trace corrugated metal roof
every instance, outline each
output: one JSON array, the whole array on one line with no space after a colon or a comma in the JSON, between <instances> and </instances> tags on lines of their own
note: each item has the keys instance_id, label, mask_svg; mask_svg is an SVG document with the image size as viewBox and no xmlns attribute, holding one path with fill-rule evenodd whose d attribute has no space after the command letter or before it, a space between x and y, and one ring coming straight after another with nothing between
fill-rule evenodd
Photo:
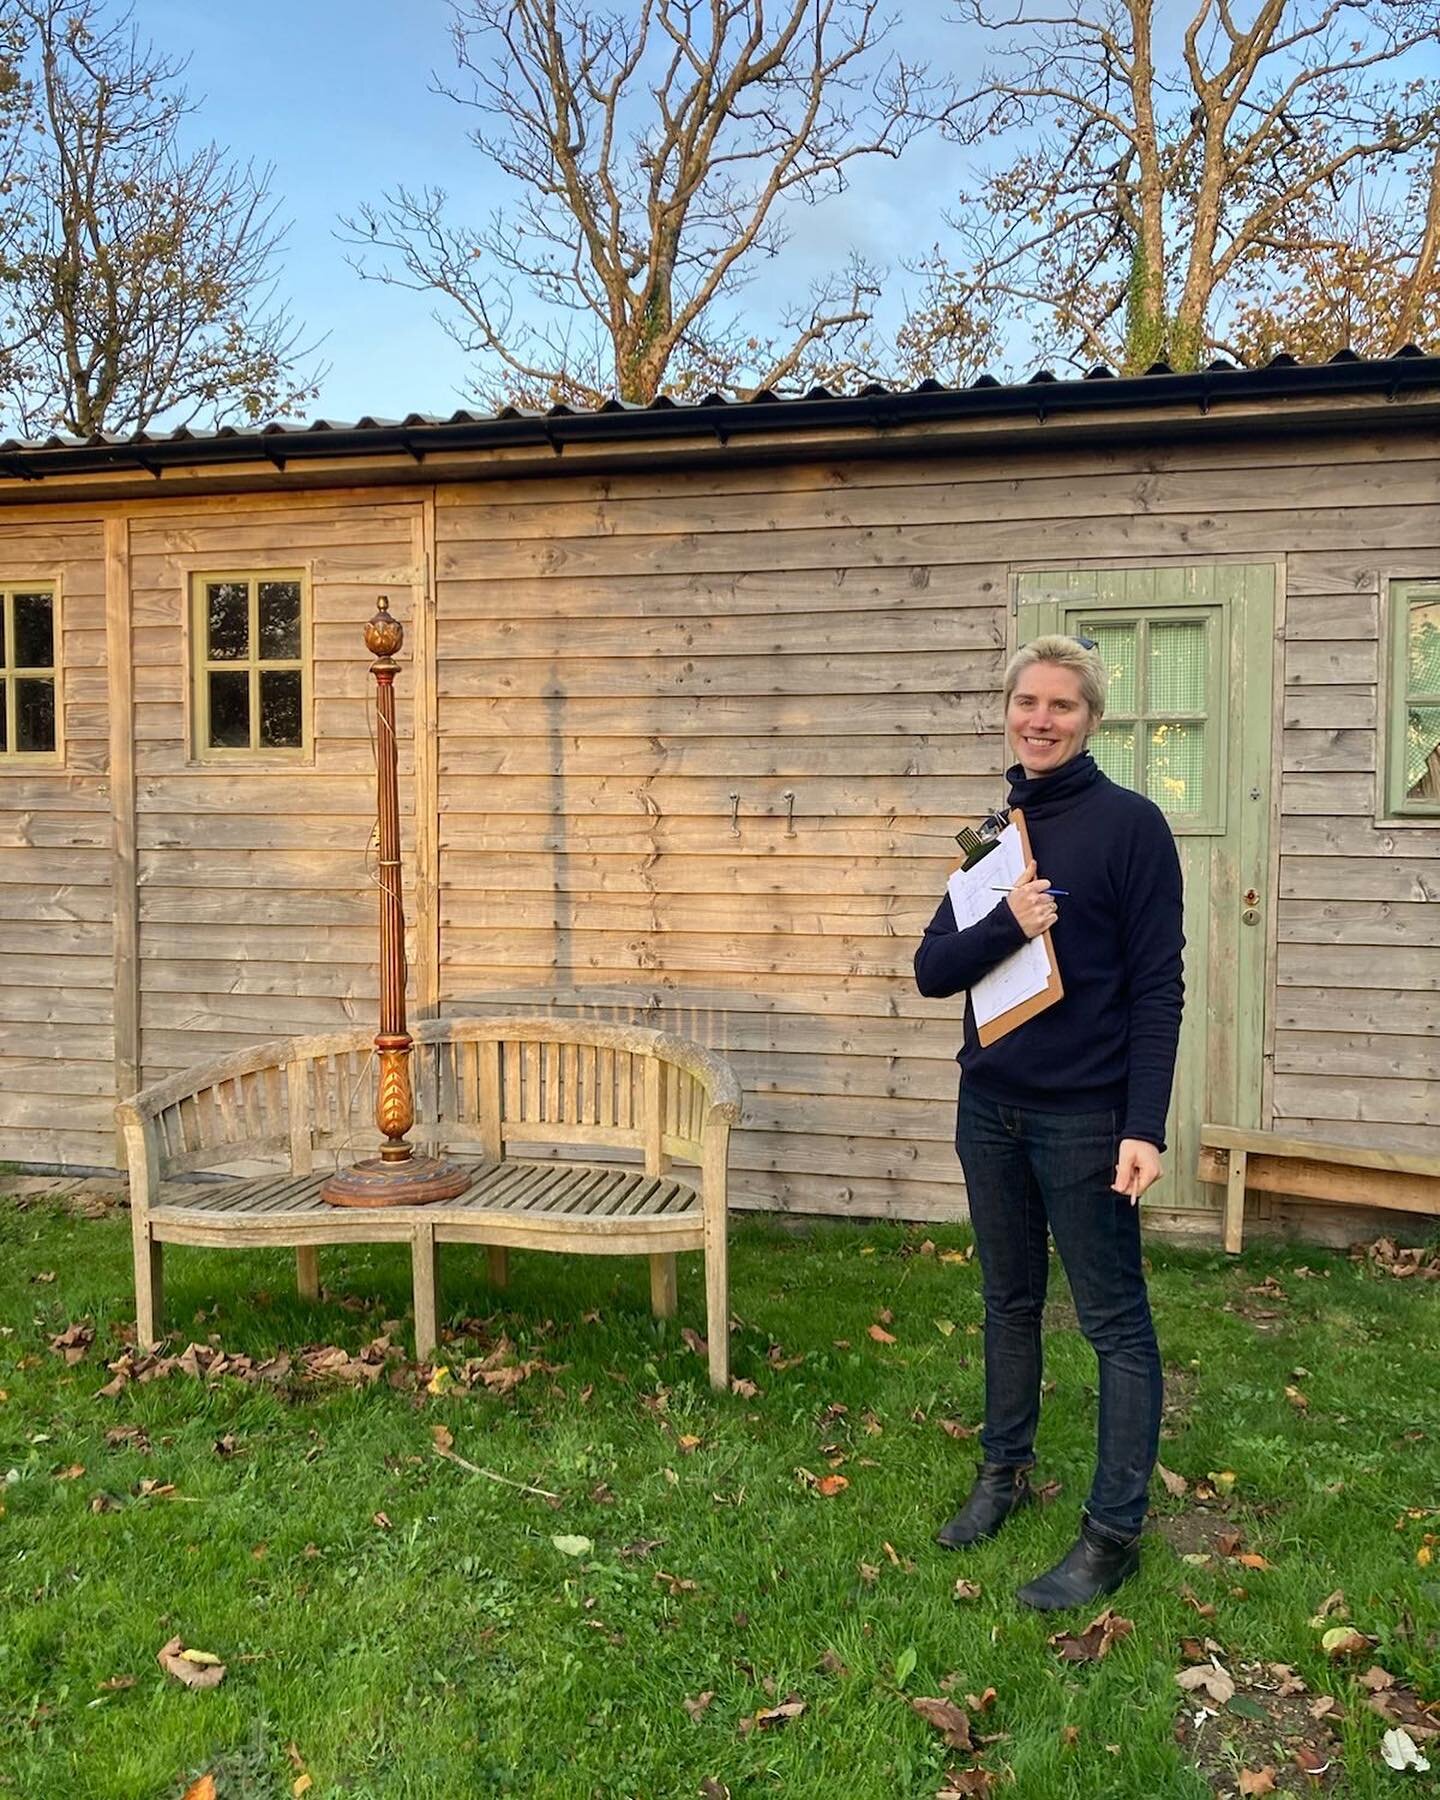
<instances>
[{"instance_id":1,"label":"corrugated metal roof","mask_svg":"<svg viewBox=\"0 0 1440 1800\"><path fill-rule=\"evenodd\" d=\"M1255 369L1218 359L1201 371L1177 372L1158 362L1139 376L1123 376L1103 365L1075 378L1042 369L1020 382L1003 382L985 373L967 387L953 388L932 380L902 390L872 383L853 394L836 394L819 385L800 395L762 390L743 400L714 393L683 403L664 395L645 405L612 398L593 410L559 404L542 411L510 406L489 414L461 408L447 415L412 413L398 420L365 415L354 421L317 420L198 432L185 425L170 431L82 437L54 433L42 441L5 440L0 446L0 474L32 481L55 475L135 468L158 473L167 465L269 460L279 465L326 456L401 453L420 461L437 452L537 443L559 450L566 444L714 432L723 442L740 435L793 429L799 424L895 426L944 418L1050 417L1079 411L1115 414L1136 408L1194 407L1202 414L1228 399L1281 400L1371 394L1392 398L1440 386L1440 358L1409 344L1386 359L1364 359L1347 348L1321 364L1304 365L1286 353Z\"/></svg>"}]
</instances>

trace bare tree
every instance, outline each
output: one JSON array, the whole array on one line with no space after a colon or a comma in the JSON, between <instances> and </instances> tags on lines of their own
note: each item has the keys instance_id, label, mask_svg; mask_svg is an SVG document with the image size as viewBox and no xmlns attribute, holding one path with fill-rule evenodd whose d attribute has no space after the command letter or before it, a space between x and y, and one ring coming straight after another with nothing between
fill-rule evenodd
<instances>
[{"instance_id":1,"label":"bare tree","mask_svg":"<svg viewBox=\"0 0 1440 1800\"><path fill-rule=\"evenodd\" d=\"M231 164L214 144L191 154L179 147L180 125L192 106L180 81L184 66L139 41L128 14L107 21L104 0L17 0L31 74L30 113L20 154L24 204L9 257L12 359L0 375L0 397L25 435L58 426L82 435L142 430L163 414L173 423L273 416L312 396L314 378L295 374L296 361L309 356L284 310L272 307L272 263L281 239L269 193L270 171Z\"/></svg>"},{"instance_id":2,"label":"bare tree","mask_svg":"<svg viewBox=\"0 0 1440 1800\"><path fill-rule=\"evenodd\" d=\"M848 165L862 156L899 155L929 91L923 71L880 58L889 27L868 0L664 0L638 0L628 14L595 12L580 0L452 0L454 51L468 86L439 89L480 116L470 142L513 183L514 203L482 224L454 222L444 190L400 188L342 223L350 240L380 255L355 259L361 275L443 297L445 328L476 361L475 393L488 401L597 403L613 393L634 401L713 388L747 392L784 381L837 380L865 366L877 274L857 260L788 306L766 306L780 322L775 332L746 331L724 307L787 241L787 206L844 190Z\"/></svg>"},{"instance_id":3,"label":"bare tree","mask_svg":"<svg viewBox=\"0 0 1440 1800\"><path fill-rule=\"evenodd\" d=\"M1237 306L1285 295L1284 270L1312 267L1340 221L1358 219L1365 183L1409 183L1417 163L1428 170L1440 130L1440 85L1427 58L1440 16L1435 0L1256 0L1245 9L1229 0L1198 0L1187 21L1148 0L1022 0L1004 21L985 0L959 0L962 22L990 39L994 61L947 115L947 128L966 144L1013 140L1014 153L962 197L952 221L963 253L940 272L947 297L1002 323L1024 318L1043 349L1080 366L1103 361L1133 372L1162 359L1177 368L1194 368L1207 350L1226 344ZM1435 255L1416 241L1407 260L1397 242L1388 251L1414 274L1414 295L1400 295L1395 317L1415 323L1425 314ZM1271 308L1266 330L1282 336L1289 308Z\"/></svg>"}]
</instances>

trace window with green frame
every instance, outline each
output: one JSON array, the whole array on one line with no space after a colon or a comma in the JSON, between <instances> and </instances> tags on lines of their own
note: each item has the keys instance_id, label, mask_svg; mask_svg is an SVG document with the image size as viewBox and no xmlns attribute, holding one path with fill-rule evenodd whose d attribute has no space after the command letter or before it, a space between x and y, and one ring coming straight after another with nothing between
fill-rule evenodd
<instances>
[{"instance_id":1,"label":"window with green frame","mask_svg":"<svg viewBox=\"0 0 1440 1800\"><path fill-rule=\"evenodd\" d=\"M304 577L295 571L202 573L193 576L192 605L195 710L194 753L201 760L263 757L302 758L309 749L309 677L306 630L307 613Z\"/></svg>"},{"instance_id":2,"label":"window with green frame","mask_svg":"<svg viewBox=\"0 0 1440 1800\"><path fill-rule=\"evenodd\" d=\"M0 723L0 763L59 760L57 700L57 637L56 601L54 589L29 584L0 591Z\"/></svg>"},{"instance_id":3,"label":"window with green frame","mask_svg":"<svg viewBox=\"0 0 1440 1800\"><path fill-rule=\"evenodd\" d=\"M1392 645L1388 801L1394 814L1440 814L1440 584L1440 580L1393 582L1389 595Z\"/></svg>"},{"instance_id":4,"label":"window with green frame","mask_svg":"<svg viewBox=\"0 0 1440 1800\"><path fill-rule=\"evenodd\" d=\"M1123 617L1081 614L1078 628L1093 639L1110 675L1104 721L1092 735L1088 746L1099 765L1114 781L1148 795L1176 825L1203 831L1223 829L1222 773L1219 766L1221 726L1218 608L1168 609L1151 614L1133 613Z\"/></svg>"}]
</instances>

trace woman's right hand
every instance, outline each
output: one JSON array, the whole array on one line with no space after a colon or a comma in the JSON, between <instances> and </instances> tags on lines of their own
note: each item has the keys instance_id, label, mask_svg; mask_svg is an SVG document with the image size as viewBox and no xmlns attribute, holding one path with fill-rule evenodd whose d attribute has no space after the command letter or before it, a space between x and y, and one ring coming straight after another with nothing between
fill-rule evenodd
<instances>
[{"instance_id":1,"label":"woman's right hand","mask_svg":"<svg viewBox=\"0 0 1440 1800\"><path fill-rule=\"evenodd\" d=\"M1036 862L1032 859L1026 865L1015 885L1009 891L1005 899L1027 940L1040 935L1055 924L1058 914L1056 904L1049 894L1050 882L1036 876Z\"/></svg>"}]
</instances>

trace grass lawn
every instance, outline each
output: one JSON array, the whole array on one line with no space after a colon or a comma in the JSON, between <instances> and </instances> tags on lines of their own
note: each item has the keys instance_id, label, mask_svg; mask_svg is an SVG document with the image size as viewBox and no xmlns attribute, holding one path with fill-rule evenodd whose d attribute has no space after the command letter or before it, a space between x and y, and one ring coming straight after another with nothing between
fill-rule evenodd
<instances>
[{"instance_id":1,"label":"grass lawn","mask_svg":"<svg viewBox=\"0 0 1440 1800\"><path fill-rule=\"evenodd\" d=\"M978 1276L962 1230L737 1225L733 1240L734 1373L756 1391L715 1398L682 1328L702 1323L698 1259L682 1259L680 1319L654 1323L642 1263L515 1255L510 1290L490 1291L478 1251L447 1254L448 1371L474 1384L434 1395L401 1358L371 1382L305 1373L304 1345L358 1351L407 1313L408 1263L396 1250L322 1251L326 1302L296 1300L288 1254L170 1251L167 1278L176 1336L261 1361L284 1346L294 1366L265 1380L174 1373L98 1398L131 1319L128 1220L0 1199L0 1794L31 1800L173 1800L208 1772L218 1798L777 1795L847 1800L1009 1791L1028 1799L1236 1794L1244 1768L1285 1794L1418 1795L1435 1776L1390 1772L1378 1753L1387 1723L1404 1718L1440 1770L1440 1737L1423 1740L1420 1705L1440 1695L1440 1515L1440 1413L1435 1396L1440 1284L1324 1252L1252 1248L1243 1259L1154 1248L1152 1284L1168 1375L1167 1488L1157 1477L1146 1565L1113 1604L1132 1625L1100 1660L1066 1661L1049 1635L1084 1632L1091 1615L1045 1620L1015 1608L1012 1591L1068 1545L1088 1481L1095 1413L1093 1357L1072 1326L1057 1270L1038 1473L1059 1494L964 1559L933 1548L929 1536L967 1486L981 1401ZM224 1660L222 1684L191 1692L156 1663L172 1637ZM976 1750L953 1749L909 1701L947 1698L967 1715ZM1178 1688L1175 1673L1206 1658L1206 1640L1237 1691L1226 1701ZM1343 1625L1360 1637L1335 1658L1321 1639ZM469 1471L453 1457L557 1497L550 1500ZM70 1363L49 1341L82 1323L72 1351ZM1329 1767L1312 1781L1295 1752Z\"/></svg>"}]
</instances>

